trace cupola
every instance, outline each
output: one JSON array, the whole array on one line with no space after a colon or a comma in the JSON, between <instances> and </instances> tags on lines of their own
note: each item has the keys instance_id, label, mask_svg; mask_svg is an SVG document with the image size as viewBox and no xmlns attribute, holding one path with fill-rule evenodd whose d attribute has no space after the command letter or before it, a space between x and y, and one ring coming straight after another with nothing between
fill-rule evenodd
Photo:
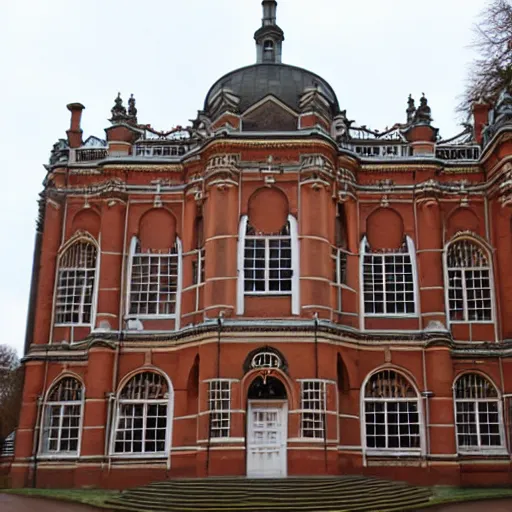
<instances>
[{"instance_id":1,"label":"cupola","mask_svg":"<svg viewBox=\"0 0 512 512\"><path fill-rule=\"evenodd\" d=\"M257 63L281 63L282 59L282 44L284 40L284 33L280 27L276 24L277 1L273 0L262 0L263 13L262 26L255 33L254 37L256 41L257 55Z\"/></svg>"}]
</instances>

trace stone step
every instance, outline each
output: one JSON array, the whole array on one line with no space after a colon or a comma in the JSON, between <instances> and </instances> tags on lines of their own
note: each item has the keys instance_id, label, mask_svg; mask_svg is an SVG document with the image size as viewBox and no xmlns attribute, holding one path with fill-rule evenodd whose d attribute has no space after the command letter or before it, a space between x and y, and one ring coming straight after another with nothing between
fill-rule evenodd
<instances>
[{"instance_id":1,"label":"stone step","mask_svg":"<svg viewBox=\"0 0 512 512\"><path fill-rule=\"evenodd\" d=\"M111 502L107 504L115 510L123 510L141 512L265 512L276 512L280 511L295 512L319 512L323 511L350 512L373 512L414 511L426 505L429 500L423 496L414 498L399 498L392 500L374 501L363 503L345 503L338 500L323 502L317 500L307 501L297 504L276 503L268 504L263 502L251 504L240 504L221 506L212 505L208 506L197 505L169 504L164 507L157 507L141 502Z\"/></svg>"},{"instance_id":2,"label":"stone step","mask_svg":"<svg viewBox=\"0 0 512 512\"><path fill-rule=\"evenodd\" d=\"M155 483L125 491L117 498L111 500L107 503L113 510L164 512L210 512L317 511L384 511L413 510L428 503L432 493L428 488L416 487L403 483L351 475L344 477L304 477L280 479L217 478L213 479L178 479Z\"/></svg>"},{"instance_id":3,"label":"stone step","mask_svg":"<svg viewBox=\"0 0 512 512\"><path fill-rule=\"evenodd\" d=\"M367 489L355 488L342 489L336 488L328 490L323 489L319 492L313 492L307 489L295 490L289 490L276 492L275 490L257 491L250 489L235 491L227 491L219 492L216 490L205 494L190 492L184 492L178 489L167 492L153 492L142 489L128 491L123 494L123 497L146 499L165 500L171 498L183 501L191 500L195 501L228 500L238 500L248 498L255 496L259 498L273 499L277 496L289 499L298 499L315 495L326 497L343 497L347 499L353 496L358 497L362 495L369 496L395 496L399 491L400 494L421 493L430 493L430 491L416 488L390 489L385 486Z\"/></svg>"},{"instance_id":4,"label":"stone step","mask_svg":"<svg viewBox=\"0 0 512 512\"><path fill-rule=\"evenodd\" d=\"M247 484L243 486L230 486L227 484L220 486L210 486L206 484L201 484L194 487L190 486L172 485L153 487L146 487L136 488L126 492L134 493L157 494L164 494L174 492L196 495L205 491L209 492L213 490L217 494L231 494L253 492L273 493L277 492L288 493L302 493L321 492L326 493L336 491L341 493L344 489L365 491L385 490L389 487L389 483L382 481L373 481L364 483L335 483L311 485L306 483L299 486L293 486L284 484L268 486L259 486L251 484ZM405 484L401 486L396 485L392 487L394 490L403 489L409 489Z\"/></svg>"}]
</instances>

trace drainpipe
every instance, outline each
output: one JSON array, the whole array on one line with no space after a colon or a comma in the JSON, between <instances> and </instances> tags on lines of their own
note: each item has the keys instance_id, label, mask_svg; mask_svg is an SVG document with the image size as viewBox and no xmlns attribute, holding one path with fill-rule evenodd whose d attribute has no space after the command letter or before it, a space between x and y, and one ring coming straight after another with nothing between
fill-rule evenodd
<instances>
[{"instance_id":1,"label":"drainpipe","mask_svg":"<svg viewBox=\"0 0 512 512\"><path fill-rule=\"evenodd\" d=\"M38 456L40 440L40 426L42 418L41 411L42 413L43 395L39 395L37 399L36 428L35 426L33 444L34 448L34 460L33 467L32 484L32 488L36 488L37 484L37 472Z\"/></svg>"},{"instance_id":2,"label":"drainpipe","mask_svg":"<svg viewBox=\"0 0 512 512\"><path fill-rule=\"evenodd\" d=\"M222 310L217 318L217 347L216 370L216 378L218 382L220 375L220 363L221 341L221 334L224 321L224 313ZM207 445L206 468L206 476L209 476L210 451L211 441L211 412L209 409L209 414L208 419L209 423L208 430L208 441Z\"/></svg>"}]
</instances>

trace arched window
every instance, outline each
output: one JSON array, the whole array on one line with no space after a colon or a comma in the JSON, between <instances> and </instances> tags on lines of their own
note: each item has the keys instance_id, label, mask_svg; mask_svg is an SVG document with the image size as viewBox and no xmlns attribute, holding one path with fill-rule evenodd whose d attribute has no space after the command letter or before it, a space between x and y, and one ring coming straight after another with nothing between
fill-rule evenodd
<instances>
[{"instance_id":1,"label":"arched window","mask_svg":"<svg viewBox=\"0 0 512 512\"><path fill-rule=\"evenodd\" d=\"M421 447L420 426L420 406L417 392L408 380L402 375L394 370L386 369L371 376L364 389L364 399L365 442L368 451L389 451L404 452L419 451Z\"/></svg>"},{"instance_id":2,"label":"arched window","mask_svg":"<svg viewBox=\"0 0 512 512\"><path fill-rule=\"evenodd\" d=\"M64 377L53 386L49 392L46 399L43 417L41 453L48 455L54 454L63 455L77 455L79 451L83 396L82 384L76 379L72 377Z\"/></svg>"},{"instance_id":3,"label":"arched window","mask_svg":"<svg viewBox=\"0 0 512 512\"><path fill-rule=\"evenodd\" d=\"M490 380L480 374L472 373L467 373L457 379L454 386L454 394L457 436L457 444L459 451L489 451L503 449L504 445L503 426L501 407L498 391Z\"/></svg>"},{"instance_id":4,"label":"arched window","mask_svg":"<svg viewBox=\"0 0 512 512\"><path fill-rule=\"evenodd\" d=\"M128 313L128 317L135 318L153 317L174 318L179 319L179 305L181 282L181 243L177 237L173 248L169 251L160 251L149 249L143 250L139 241L134 238L132 243Z\"/></svg>"},{"instance_id":5,"label":"arched window","mask_svg":"<svg viewBox=\"0 0 512 512\"><path fill-rule=\"evenodd\" d=\"M281 368L282 362L279 356L275 353L266 351L263 351L256 354L252 359L251 363L251 367L256 369L259 368Z\"/></svg>"},{"instance_id":6,"label":"arched window","mask_svg":"<svg viewBox=\"0 0 512 512\"><path fill-rule=\"evenodd\" d=\"M450 322L467 322L492 321L491 269L488 256L481 246L468 239L460 239L450 244L447 249L446 258L446 265L448 282L447 297Z\"/></svg>"},{"instance_id":7,"label":"arched window","mask_svg":"<svg viewBox=\"0 0 512 512\"><path fill-rule=\"evenodd\" d=\"M259 233L249 224L246 215L241 220L239 240L239 265L240 271L238 313L243 315L243 295L292 295L292 314L299 314L298 289L298 252L297 225L294 217L288 214L288 220L281 230L275 233Z\"/></svg>"},{"instance_id":8,"label":"arched window","mask_svg":"<svg viewBox=\"0 0 512 512\"><path fill-rule=\"evenodd\" d=\"M166 379L160 374L153 372L144 372L136 375L127 382L119 394L114 434L112 444L112 453L122 455L142 454L149 455L162 455L168 451L170 442L171 416L171 394Z\"/></svg>"},{"instance_id":9,"label":"arched window","mask_svg":"<svg viewBox=\"0 0 512 512\"><path fill-rule=\"evenodd\" d=\"M59 267L58 271L55 308L55 323L67 325L90 325L93 320L93 316L97 262L97 249L92 241L80 240L70 246L62 255L59 261Z\"/></svg>"},{"instance_id":10,"label":"arched window","mask_svg":"<svg viewBox=\"0 0 512 512\"><path fill-rule=\"evenodd\" d=\"M414 245L412 240L407 236L400 249L393 250L377 250L373 251L365 236L361 244L364 311L366 315L395 316L416 315L416 267Z\"/></svg>"},{"instance_id":11,"label":"arched window","mask_svg":"<svg viewBox=\"0 0 512 512\"><path fill-rule=\"evenodd\" d=\"M274 62L275 60L275 45L273 41L271 40L265 40L263 46L263 61L266 62Z\"/></svg>"}]
</instances>

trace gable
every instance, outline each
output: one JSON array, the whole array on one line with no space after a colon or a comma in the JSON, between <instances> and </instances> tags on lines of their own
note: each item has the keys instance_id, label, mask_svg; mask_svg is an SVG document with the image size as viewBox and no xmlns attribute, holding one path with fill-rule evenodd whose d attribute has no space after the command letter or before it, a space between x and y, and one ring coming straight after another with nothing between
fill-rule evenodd
<instances>
[{"instance_id":1,"label":"gable","mask_svg":"<svg viewBox=\"0 0 512 512\"><path fill-rule=\"evenodd\" d=\"M268 97L255 105L246 111L242 118L242 131L296 131L298 127L297 115L283 104L272 97Z\"/></svg>"}]
</instances>

